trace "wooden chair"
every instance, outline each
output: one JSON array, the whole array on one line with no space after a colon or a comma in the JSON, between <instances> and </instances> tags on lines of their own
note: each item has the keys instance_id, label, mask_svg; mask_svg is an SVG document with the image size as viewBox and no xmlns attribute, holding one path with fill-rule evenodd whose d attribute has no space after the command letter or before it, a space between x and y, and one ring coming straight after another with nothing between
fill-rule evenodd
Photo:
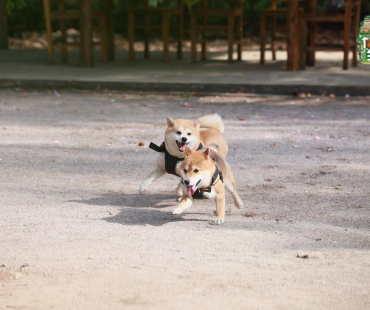
<instances>
[{"instance_id":1,"label":"wooden chair","mask_svg":"<svg viewBox=\"0 0 370 310\"><path fill-rule=\"evenodd\" d=\"M352 62L352 66L357 66L357 45L356 40L358 36L358 32L361 4L361 0L347 0L345 6L344 12L332 13L326 13L304 14L302 17L302 50L300 66L303 70L306 64L314 66L315 62L314 54L316 50L327 51L343 51L344 55L343 62L343 70L348 70L348 61L349 51L351 48L353 53ZM311 36L307 36L307 24L309 23L315 27L315 31L318 23L340 23L344 25L344 33L343 44L334 45L322 44L317 44L315 41L315 32Z\"/></svg>"},{"instance_id":2,"label":"wooden chair","mask_svg":"<svg viewBox=\"0 0 370 310\"><path fill-rule=\"evenodd\" d=\"M243 27L243 19L242 8L243 0L224 0L222 1L236 3L236 7L228 9L220 8L208 8L208 0L201 0L201 8L196 8L191 10L191 62L197 62L197 43L201 43L201 59L206 60L206 46L207 38L206 40L207 30L226 30L228 45L228 61L232 63L233 57L233 48L235 43L237 46L238 60L242 60L242 49ZM210 16L222 16L227 17L227 25L209 25L206 19ZM202 20L201 24L196 23L199 16ZM201 39L198 41L198 30L201 34ZM236 34L235 31L235 21L237 21ZM234 39L236 35L237 39Z\"/></svg>"},{"instance_id":3,"label":"wooden chair","mask_svg":"<svg viewBox=\"0 0 370 310\"><path fill-rule=\"evenodd\" d=\"M177 7L171 8L157 8L149 7L149 0L144 0L144 8L129 8L128 13L128 28L129 50L129 60L132 61L135 59L134 47L135 33L135 29L145 29L144 50L144 55L145 59L149 59L149 36L152 29L158 28L162 29L163 47L163 58L165 62L169 61L170 26L170 17L174 16L178 16L178 27L177 48L177 59L182 59L183 26L183 0L177 0ZM151 25L150 15L161 15L162 19L162 25ZM135 19L137 15L143 15L145 19L145 25L135 25Z\"/></svg>"},{"instance_id":4,"label":"wooden chair","mask_svg":"<svg viewBox=\"0 0 370 310\"><path fill-rule=\"evenodd\" d=\"M260 32L260 46L261 44L260 51L261 55L260 56L260 63L263 64L265 63L266 40L266 34L267 18L272 18L272 23L270 27L271 46L270 50L272 51L272 59L276 61L276 54L275 41L283 41L287 40L287 35L277 35L276 31L277 27L276 23L277 17L286 17L288 13L287 8L277 8L278 3L286 3L288 0L271 0L271 5L270 9L265 9L261 11ZM303 2L305 0L299 0L299 2Z\"/></svg>"},{"instance_id":5,"label":"wooden chair","mask_svg":"<svg viewBox=\"0 0 370 310\"><path fill-rule=\"evenodd\" d=\"M54 64L54 49L61 49L62 62L67 62L68 60L67 47L80 47L81 52L85 47L80 43L67 43L67 37L66 20L71 20L75 19L81 21L82 13L83 15L86 8L82 6L83 1L79 1L81 5L80 10L67 11L65 8L64 0L55 0L58 4L58 10L54 11L51 10L51 2L55 2L52 0L44 0L44 8L47 40L48 60L50 64ZM103 9L101 10L92 12L92 17L98 21L98 27L94 27L93 30L100 32L101 38L99 43L92 42L92 44L100 44L101 57L103 62L114 61L114 37L112 11L113 11L111 0L104 0ZM61 40L57 42L53 42L52 35L52 22L53 18L60 21ZM81 38L83 34L81 30Z\"/></svg>"}]
</instances>

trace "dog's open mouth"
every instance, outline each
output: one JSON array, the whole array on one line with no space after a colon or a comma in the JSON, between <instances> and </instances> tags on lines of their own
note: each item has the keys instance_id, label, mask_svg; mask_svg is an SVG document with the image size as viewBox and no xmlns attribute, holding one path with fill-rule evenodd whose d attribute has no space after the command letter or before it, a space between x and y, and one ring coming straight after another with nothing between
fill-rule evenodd
<instances>
[{"instance_id":1,"label":"dog's open mouth","mask_svg":"<svg viewBox=\"0 0 370 310\"><path fill-rule=\"evenodd\" d=\"M184 143L176 141L177 145L179 149L179 151L184 152L186 148L186 146L190 143Z\"/></svg>"},{"instance_id":2,"label":"dog's open mouth","mask_svg":"<svg viewBox=\"0 0 370 310\"><path fill-rule=\"evenodd\" d=\"M198 185L199 185L201 181L200 179L197 183L197 184L190 186L187 187L187 193L192 196L194 194L196 190Z\"/></svg>"}]
</instances>

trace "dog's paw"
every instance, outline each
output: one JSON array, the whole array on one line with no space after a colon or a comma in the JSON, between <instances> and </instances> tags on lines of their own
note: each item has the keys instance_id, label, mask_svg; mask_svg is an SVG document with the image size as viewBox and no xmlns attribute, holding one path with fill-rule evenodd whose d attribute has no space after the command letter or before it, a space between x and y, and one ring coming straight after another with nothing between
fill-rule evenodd
<instances>
[{"instance_id":1,"label":"dog's paw","mask_svg":"<svg viewBox=\"0 0 370 310\"><path fill-rule=\"evenodd\" d=\"M142 194L146 191L146 188L142 183L139 188L139 193Z\"/></svg>"},{"instance_id":2,"label":"dog's paw","mask_svg":"<svg viewBox=\"0 0 370 310\"><path fill-rule=\"evenodd\" d=\"M176 198L176 201L180 202L182 198L183 197L180 197Z\"/></svg>"},{"instance_id":3,"label":"dog's paw","mask_svg":"<svg viewBox=\"0 0 370 310\"><path fill-rule=\"evenodd\" d=\"M212 222L217 225L223 224L225 220L223 219L217 218Z\"/></svg>"},{"instance_id":4,"label":"dog's paw","mask_svg":"<svg viewBox=\"0 0 370 310\"><path fill-rule=\"evenodd\" d=\"M183 210L181 208L177 208L171 213L174 215L180 215L181 214Z\"/></svg>"}]
</instances>

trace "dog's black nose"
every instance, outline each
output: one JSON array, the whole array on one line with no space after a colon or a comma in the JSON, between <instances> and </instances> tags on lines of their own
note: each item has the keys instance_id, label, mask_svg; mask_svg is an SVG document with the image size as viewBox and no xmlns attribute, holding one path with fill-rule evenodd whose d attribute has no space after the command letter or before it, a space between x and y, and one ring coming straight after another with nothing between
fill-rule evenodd
<instances>
[{"instance_id":1,"label":"dog's black nose","mask_svg":"<svg viewBox=\"0 0 370 310\"><path fill-rule=\"evenodd\" d=\"M184 180L184 183L187 187L190 183L190 181L188 180Z\"/></svg>"},{"instance_id":2,"label":"dog's black nose","mask_svg":"<svg viewBox=\"0 0 370 310\"><path fill-rule=\"evenodd\" d=\"M183 143L187 142L187 137L182 137L182 142L185 142Z\"/></svg>"}]
</instances>

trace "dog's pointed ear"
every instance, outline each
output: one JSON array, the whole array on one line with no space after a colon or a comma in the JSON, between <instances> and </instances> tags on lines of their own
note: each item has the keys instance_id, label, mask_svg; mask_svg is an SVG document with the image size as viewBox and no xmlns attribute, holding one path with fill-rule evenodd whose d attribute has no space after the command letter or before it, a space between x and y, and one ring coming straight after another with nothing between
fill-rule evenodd
<instances>
[{"instance_id":1,"label":"dog's pointed ear","mask_svg":"<svg viewBox=\"0 0 370 310\"><path fill-rule=\"evenodd\" d=\"M201 124L199 123L194 123L194 125L197 131L199 132Z\"/></svg>"},{"instance_id":2,"label":"dog's pointed ear","mask_svg":"<svg viewBox=\"0 0 370 310\"><path fill-rule=\"evenodd\" d=\"M167 121L168 127L172 127L175 123L173 119L171 117L167 117Z\"/></svg>"},{"instance_id":3,"label":"dog's pointed ear","mask_svg":"<svg viewBox=\"0 0 370 310\"><path fill-rule=\"evenodd\" d=\"M189 156L192 152L189 147L186 147L185 151L185 155L188 156Z\"/></svg>"},{"instance_id":4,"label":"dog's pointed ear","mask_svg":"<svg viewBox=\"0 0 370 310\"><path fill-rule=\"evenodd\" d=\"M204 158L207 160L209 158L210 152L210 148L208 147L204 152Z\"/></svg>"}]
</instances>

